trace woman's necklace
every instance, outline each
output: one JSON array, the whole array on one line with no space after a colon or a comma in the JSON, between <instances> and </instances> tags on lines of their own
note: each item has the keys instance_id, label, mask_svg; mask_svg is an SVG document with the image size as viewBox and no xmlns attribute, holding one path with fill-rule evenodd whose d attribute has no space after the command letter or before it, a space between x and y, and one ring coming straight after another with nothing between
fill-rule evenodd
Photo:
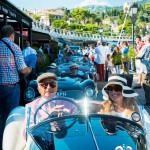
<instances>
[{"instance_id":1,"label":"woman's necklace","mask_svg":"<svg viewBox=\"0 0 150 150\"><path fill-rule=\"evenodd\" d=\"M125 108L122 107L124 106L121 106L115 103L113 103L114 109L115 111L119 112L123 112Z\"/></svg>"}]
</instances>

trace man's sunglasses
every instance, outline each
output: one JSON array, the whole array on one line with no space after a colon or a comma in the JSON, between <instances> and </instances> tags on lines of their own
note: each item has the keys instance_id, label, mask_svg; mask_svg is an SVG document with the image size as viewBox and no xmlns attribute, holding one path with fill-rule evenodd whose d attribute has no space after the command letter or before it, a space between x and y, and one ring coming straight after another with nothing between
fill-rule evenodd
<instances>
[{"instance_id":1,"label":"man's sunglasses","mask_svg":"<svg viewBox=\"0 0 150 150\"><path fill-rule=\"evenodd\" d=\"M50 81L52 82L40 83L39 84L40 86L45 89L48 87L49 84L51 88L55 88L57 86L57 82L55 81Z\"/></svg>"},{"instance_id":2,"label":"man's sunglasses","mask_svg":"<svg viewBox=\"0 0 150 150\"><path fill-rule=\"evenodd\" d=\"M71 68L71 70L77 70L79 68Z\"/></svg>"},{"instance_id":3,"label":"man's sunglasses","mask_svg":"<svg viewBox=\"0 0 150 150\"><path fill-rule=\"evenodd\" d=\"M109 92L113 91L113 90L117 92L123 91L122 90L122 86L120 85L115 85L113 86L107 86L106 90Z\"/></svg>"}]
</instances>

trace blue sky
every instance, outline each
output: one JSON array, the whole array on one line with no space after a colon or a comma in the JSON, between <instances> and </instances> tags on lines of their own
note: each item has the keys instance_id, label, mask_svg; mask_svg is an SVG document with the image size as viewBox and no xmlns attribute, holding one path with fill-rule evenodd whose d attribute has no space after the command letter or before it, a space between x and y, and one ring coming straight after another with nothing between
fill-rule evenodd
<instances>
[{"instance_id":1,"label":"blue sky","mask_svg":"<svg viewBox=\"0 0 150 150\"><path fill-rule=\"evenodd\" d=\"M24 8L28 10L33 11L34 9L39 10L55 8L61 7L64 6L62 7L67 7L69 9L81 6L89 5L94 4L100 4L105 5L103 4L107 5L114 6L120 5L119 6L124 4L126 2L132 2L137 0L8 0L11 2L15 5L21 9Z\"/></svg>"}]
</instances>

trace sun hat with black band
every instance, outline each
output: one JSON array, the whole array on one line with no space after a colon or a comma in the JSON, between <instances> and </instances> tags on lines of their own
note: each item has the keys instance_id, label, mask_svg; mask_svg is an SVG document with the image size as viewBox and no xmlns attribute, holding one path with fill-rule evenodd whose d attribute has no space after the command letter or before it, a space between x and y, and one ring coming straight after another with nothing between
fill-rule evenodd
<instances>
[{"instance_id":1,"label":"sun hat with black band","mask_svg":"<svg viewBox=\"0 0 150 150\"><path fill-rule=\"evenodd\" d=\"M104 87L102 90L103 98L108 100L109 98L109 94L108 96L107 90L106 90L109 85L114 84L121 85L122 87L122 95L125 97L129 98L134 97L139 95L137 93L132 90L134 89L132 89L128 86L127 85L127 80L124 78L118 75L113 75L115 76L112 76L108 78L108 82Z\"/></svg>"},{"instance_id":2,"label":"sun hat with black band","mask_svg":"<svg viewBox=\"0 0 150 150\"><path fill-rule=\"evenodd\" d=\"M39 83L43 80L48 78L52 78L56 80L57 80L57 75L53 73L51 73L47 72L49 73L44 73L38 76L37 81L37 83Z\"/></svg>"}]
</instances>

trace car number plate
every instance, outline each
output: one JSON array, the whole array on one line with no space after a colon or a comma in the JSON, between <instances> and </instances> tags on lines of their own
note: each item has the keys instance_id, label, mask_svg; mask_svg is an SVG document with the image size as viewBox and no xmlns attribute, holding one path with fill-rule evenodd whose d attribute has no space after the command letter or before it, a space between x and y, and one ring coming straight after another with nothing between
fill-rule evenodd
<instances>
[{"instance_id":1,"label":"car number plate","mask_svg":"<svg viewBox=\"0 0 150 150\"><path fill-rule=\"evenodd\" d=\"M57 96L67 96L67 93L64 91L60 91L62 92L57 92Z\"/></svg>"}]
</instances>

